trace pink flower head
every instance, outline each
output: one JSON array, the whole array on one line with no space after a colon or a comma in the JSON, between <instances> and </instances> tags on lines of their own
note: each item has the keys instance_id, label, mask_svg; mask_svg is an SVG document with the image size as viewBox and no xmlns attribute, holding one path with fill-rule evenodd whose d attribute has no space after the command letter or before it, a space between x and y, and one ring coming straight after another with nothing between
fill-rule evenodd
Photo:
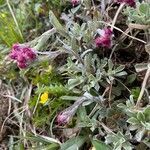
<instances>
[{"instance_id":1,"label":"pink flower head","mask_svg":"<svg viewBox=\"0 0 150 150\"><path fill-rule=\"evenodd\" d=\"M57 117L57 119L56 119L59 125L63 125L68 123L70 119L70 115L64 112L61 112Z\"/></svg>"},{"instance_id":2,"label":"pink flower head","mask_svg":"<svg viewBox=\"0 0 150 150\"><path fill-rule=\"evenodd\" d=\"M18 62L17 65L19 68L24 69L27 67L27 64L25 63Z\"/></svg>"},{"instance_id":3,"label":"pink flower head","mask_svg":"<svg viewBox=\"0 0 150 150\"><path fill-rule=\"evenodd\" d=\"M78 5L80 0L71 0L72 5L74 6Z\"/></svg>"},{"instance_id":4,"label":"pink flower head","mask_svg":"<svg viewBox=\"0 0 150 150\"><path fill-rule=\"evenodd\" d=\"M133 7L137 6L136 5L136 4L135 0L117 0L118 3L125 3L130 6Z\"/></svg>"},{"instance_id":5,"label":"pink flower head","mask_svg":"<svg viewBox=\"0 0 150 150\"><path fill-rule=\"evenodd\" d=\"M16 59L18 63L26 63L27 61L26 57L23 55L18 55Z\"/></svg>"},{"instance_id":6,"label":"pink flower head","mask_svg":"<svg viewBox=\"0 0 150 150\"><path fill-rule=\"evenodd\" d=\"M107 29L104 29L105 36L112 36L113 33L111 29L109 28L105 28Z\"/></svg>"},{"instance_id":7,"label":"pink flower head","mask_svg":"<svg viewBox=\"0 0 150 150\"><path fill-rule=\"evenodd\" d=\"M17 43L13 45L12 48L12 49L9 55L11 59L16 60L17 62L18 67L23 69L27 67L29 63L35 59L36 59L36 55L37 56L33 49L27 46L22 44Z\"/></svg>"},{"instance_id":8,"label":"pink flower head","mask_svg":"<svg viewBox=\"0 0 150 150\"><path fill-rule=\"evenodd\" d=\"M111 48L112 44L112 40L113 34L112 30L109 28L105 28L107 29L100 30L99 34L101 35L99 36L95 39L95 43L97 47L103 46L101 47Z\"/></svg>"},{"instance_id":9,"label":"pink flower head","mask_svg":"<svg viewBox=\"0 0 150 150\"><path fill-rule=\"evenodd\" d=\"M26 58L30 60L34 60L36 58L36 54L32 51L26 51L25 54Z\"/></svg>"},{"instance_id":10,"label":"pink flower head","mask_svg":"<svg viewBox=\"0 0 150 150\"><path fill-rule=\"evenodd\" d=\"M126 4L127 4L132 7L135 7L136 5L136 4L135 0L124 0Z\"/></svg>"}]
</instances>

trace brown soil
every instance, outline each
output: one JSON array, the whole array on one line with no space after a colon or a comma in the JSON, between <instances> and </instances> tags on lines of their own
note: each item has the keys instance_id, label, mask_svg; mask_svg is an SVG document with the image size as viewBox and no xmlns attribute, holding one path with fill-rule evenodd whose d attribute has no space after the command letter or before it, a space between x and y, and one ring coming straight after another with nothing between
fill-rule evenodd
<instances>
[{"instance_id":1,"label":"brown soil","mask_svg":"<svg viewBox=\"0 0 150 150\"><path fill-rule=\"evenodd\" d=\"M0 81L0 150L4 150L6 149L6 145L4 141L5 137L7 136L6 131L5 125L2 130L2 127L3 123L8 114L9 106L9 98L5 97L4 96L4 95L8 95L7 87L3 84L1 80Z\"/></svg>"}]
</instances>

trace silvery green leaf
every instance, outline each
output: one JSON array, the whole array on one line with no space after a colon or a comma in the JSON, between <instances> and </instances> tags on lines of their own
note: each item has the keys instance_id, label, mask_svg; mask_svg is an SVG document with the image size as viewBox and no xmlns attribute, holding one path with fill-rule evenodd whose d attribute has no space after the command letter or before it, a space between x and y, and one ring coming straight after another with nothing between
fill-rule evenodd
<instances>
[{"instance_id":1,"label":"silvery green leaf","mask_svg":"<svg viewBox=\"0 0 150 150\"><path fill-rule=\"evenodd\" d=\"M139 142L140 142L145 133L145 128L143 128L138 130L137 129L137 134L135 135L135 139Z\"/></svg>"},{"instance_id":2,"label":"silvery green leaf","mask_svg":"<svg viewBox=\"0 0 150 150\"><path fill-rule=\"evenodd\" d=\"M118 140L118 139L117 135L113 134L109 134L105 137L106 141L105 139L106 144L110 144L111 143L119 141Z\"/></svg>"},{"instance_id":3,"label":"silvery green leaf","mask_svg":"<svg viewBox=\"0 0 150 150\"><path fill-rule=\"evenodd\" d=\"M149 9L150 11L150 5L147 3L141 3L141 5L139 7L139 11L144 14L147 15L148 15L149 12L150 14Z\"/></svg>"},{"instance_id":4,"label":"silvery green leaf","mask_svg":"<svg viewBox=\"0 0 150 150\"><path fill-rule=\"evenodd\" d=\"M150 131L150 123L147 122L142 125L146 128L145 129Z\"/></svg>"},{"instance_id":5,"label":"silvery green leaf","mask_svg":"<svg viewBox=\"0 0 150 150\"><path fill-rule=\"evenodd\" d=\"M109 59L108 62L108 67L110 71L113 69L114 65L111 59Z\"/></svg>"},{"instance_id":6,"label":"silvery green leaf","mask_svg":"<svg viewBox=\"0 0 150 150\"><path fill-rule=\"evenodd\" d=\"M47 136L41 135L37 135L40 137L47 141L47 142L52 143L56 143L60 145L61 145L61 142L53 138Z\"/></svg>"},{"instance_id":7,"label":"silvery green leaf","mask_svg":"<svg viewBox=\"0 0 150 150\"><path fill-rule=\"evenodd\" d=\"M121 103L116 106L118 107L124 109L128 108L127 107L125 104Z\"/></svg>"},{"instance_id":8,"label":"silvery green leaf","mask_svg":"<svg viewBox=\"0 0 150 150\"><path fill-rule=\"evenodd\" d=\"M87 120L87 116L88 118L87 113L85 107L79 107L78 110L77 115L78 113L78 119L82 122L86 122ZM83 105L82 104L82 106L83 106Z\"/></svg>"},{"instance_id":9,"label":"silvery green leaf","mask_svg":"<svg viewBox=\"0 0 150 150\"><path fill-rule=\"evenodd\" d=\"M116 73L119 72L123 71L125 67L124 65L121 65L115 69Z\"/></svg>"},{"instance_id":10,"label":"silvery green leaf","mask_svg":"<svg viewBox=\"0 0 150 150\"><path fill-rule=\"evenodd\" d=\"M130 84L134 82L136 78L136 74L132 74L128 76L127 79L126 83L124 84Z\"/></svg>"},{"instance_id":11,"label":"silvery green leaf","mask_svg":"<svg viewBox=\"0 0 150 150\"><path fill-rule=\"evenodd\" d=\"M103 68L108 64L108 60L109 59L105 58L101 60L100 64L101 68Z\"/></svg>"},{"instance_id":12,"label":"silvery green leaf","mask_svg":"<svg viewBox=\"0 0 150 150\"><path fill-rule=\"evenodd\" d=\"M144 112L145 119L146 121L150 121L150 106L149 106L144 110L143 114Z\"/></svg>"},{"instance_id":13,"label":"silvery green leaf","mask_svg":"<svg viewBox=\"0 0 150 150\"><path fill-rule=\"evenodd\" d=\"M139 120L135 119L137 118L132 117L128 119L127 122L133 125L135 125L140 124Z\"/></svg>"},{"instance_id":14,"label":"silvery green leaf","mask_svg":"<svg viewBox=\"0 0 150 150\"><path fill-rule=\"evenodd\" d=\"M77 41L75 37L73 36L71 40L71 47L73 51L78 52L79 50L79 46L77 45Z\"/></svg>"},{"instance_id":15,"label":"silvery green leaf","mask_svg":"<svg viewBox=\"0 0 150 150\"><path fill-rule=\"evenodd\" d=\"M91 58L91 55L89 54L84 57L84 62L87 74L91 72L92 72Z\"/></svg>"},{"instance_id":16,"label":"silvery green leaf","mask_svg":"<svg viewBox=\"0 0 150 150\"><path fill-rule=\"evenodd\" d=\"M93 103L93 101L87 101L83 102L82 106L87 106Z\"/></svg>"},{"instance_id":17,"label":"silvery green leaf","mask_svg":"<svg viewBox=\"0 0 150 150\"><path fill-rule=\"evenodd\" d=\"M121 88L117 87L113 87L112 92L114 95L119 96L121 95Z\"/></svg>"},{"instance_id":18,"label":"silvery green leaf","mask_svg":"<svg viewBox=\"0 0 150 150\"><path fill-rule=\"evenodd\" d=\"M68 87L70 90L84 82L84 79L81 77L74 79L69 79L68 82Z\"/></svg>"},{"instance_id":19,"label":"silvery green leaf","mask_svg":"<svg viewBox=\"0 0 150 150\"><path fill-rule=\"evenodd\" d=\"M62 96L59 98L63 100L75 101L80 98L76 96Z\"/></svg>"},{"instance_id":20,"label":"silvery green leaf","mask_svg":"<svg viewBox=\"0 0 150 150\"><path fill-rule=\"evenodd\" d=\"M98 140L92 140L92 143L95 149L96 150L111 150L111 148L109 146L102 142Z\"/></svg>"},{"instance_id":21,"label":"silvery green leaf","mask_svg":"<svg viewBox=\"0 0 150 150\"><path fill-rule=\"evenodd\" d=\"M127 73L126 71L121 71L123 72L116 73L115 76L118 77L124 76L128 74Z\"/></svg>"},{"instance_id":22,"label":"silvery green leaf","mask_svg":"<svg viewBox=\"0 0 150 150\"><path fill-rule=\"evenodd\" d=\"M122 147L126 150L133 150L133 148L129 142L124 142L126 143L123 143Z\"/></svg>"},{"instance_id":23,"label":"silvery green leaf","mask_svg":"<svg viewBox=\"0 0 150 150\"><path fill-rule=\"evenodd\" d=\"M86 6L83 6L87 9L90 9L92 7L91 3L92 5L91 0L84 0L84 5Z\"/></svg>"},{"instance_id":24,"label":"silvery green leaf","mask_svg":"<svg viewBox=\"0 0 150 150\"><path fill-rule=\"evenodd\" d=\"M150 146L150 142L149 138L145 138L145 140L144 138L142 142L148 146L149 148ZM143 149L142 148L142 150L143 150Z\"/></svg>"},{"instance_id":25,"label":"silvery green leaf","mask_svg":"<svg viewBox=\"0 0 150 150\"><path fill-rule=\"evenodd\" d=\"M111 84L111 82L109 78L106 78L107 83L110 84ZM111 77L111 76L110 75L110 77Z\"/></svg>"},{"instance_id":26,"label":"silvery green leaf","mask_svg":"<svg viewBox=\"0 0 150 150\"><path fill-rule=\"evenodd\" d=\"M143 113L142 112L138 112L137 115L137 119L140 121L144 122L145 121L145 117Z\"/></svg>"},{"instance_id":27,"label":"silvery green leaf","mask_svg":"<svg viewBox=\"0 0 150 150\"><path fill-rule=\"evenodd\" d=\"M80 9L81 5L79 5L76 7L71 9L71 12L74 14Z\"/></svg>"},{"instance_id":28,"label":"silvery green leaf","mask_svg":"<svg viewBox=\"0 0 150 150\"><path fill-rule=\"evenodd\" d=\"M67 34L64 29L64 28L60 23L52 11L50 11L49 14L50 21L51 23L54 27L55 29L56 27L56 29L61 35L66 37L67 35Z\"/></svg>"},{"instance_id":29,"label":"silvery green leaf","mask_svg":"<svg viewBox=\"0 0 150 150\"><path fill-rule=\"evenodd\" d=\"M114 145L114 146L113 150L122 150L122 144L125 142L122 141L122 137L121 139L118 139L118 141L113 143Z\"/></svg>"},{"instance_id":30,"label":"silvery green leaf","mask_svg":"<svg viewBox=\"0 0 150 150\"><path fill-rule=\"evenodd\" d=\"M79 137L74 137L70 139L61 145L61 149L59 150L79 150L79 149L86 141L87 137L85 136L77 136Z\"/></svg>"}]
</instances>

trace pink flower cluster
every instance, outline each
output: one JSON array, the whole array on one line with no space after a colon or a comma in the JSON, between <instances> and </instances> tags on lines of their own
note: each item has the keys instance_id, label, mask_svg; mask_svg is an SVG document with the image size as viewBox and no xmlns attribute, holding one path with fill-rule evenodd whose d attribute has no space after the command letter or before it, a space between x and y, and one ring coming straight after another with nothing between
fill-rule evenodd
<instances>
[{"instance_id":1,"label":"pink flower cluster","mask_svg":"<svg viewBox=\"0 0 150 150\"><path fill-rule=\"evenodd\" d=\"M75 6L79 4L80 0L71 0L72 5Z\"/></svg>"},{"instance_id":2,"label":"pink flower cluster","mask_svg":"<svg viewBox=\"0 0 150 150\"><path fill-rule=\"evenodd\" d=\"M111 48L112 44L112 40L113 34L112 30L110 28L106 28L102 30L100 30L99 34L101 35L99 36L95 39L95 43L97 47L103 46L101 47Z\"/></svg>"},{"instance_id":3,"label":"pink flower cluster","mask_svg":"<svg viewBox=\"0 0 150 150\"><path fill-rule=\"evenodd\" d=\"M31 61L35 60L37 55L36 54L33 49L23 44L21 44L17 43L13 45L12 48L12 49L9 55L11 59L16 60L17 62L17 66L22 69L26 68L29 64Z\"/></svg>"},{"instance_id":4,"label":"pink flower cluster","mask_svg":"<svg viewBox=\"0 0 150 150\"><path fill-rule=\"evenodd\" d=\"M133 7L135 7L136 3L135 0L117 0L118 3L125 3L130 6Z\"/></svg>"}]
</instances>

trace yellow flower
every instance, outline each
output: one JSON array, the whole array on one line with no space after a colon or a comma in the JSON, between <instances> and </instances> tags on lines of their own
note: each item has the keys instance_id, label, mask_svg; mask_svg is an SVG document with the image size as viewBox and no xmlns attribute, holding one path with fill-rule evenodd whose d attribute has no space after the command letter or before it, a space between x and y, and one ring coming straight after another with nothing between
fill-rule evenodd
<instances>
[{"instance_id":1,"label":"yellow flower","mask_svg":"<svg viewBox=\"0 0 150 150\"><path fill-rule=\"evenodd\" d=\"M45 104L48 100L48 92L44 92L41 96L40 98L40 102L41 104Z\"/></svg>"}]
</instances>

